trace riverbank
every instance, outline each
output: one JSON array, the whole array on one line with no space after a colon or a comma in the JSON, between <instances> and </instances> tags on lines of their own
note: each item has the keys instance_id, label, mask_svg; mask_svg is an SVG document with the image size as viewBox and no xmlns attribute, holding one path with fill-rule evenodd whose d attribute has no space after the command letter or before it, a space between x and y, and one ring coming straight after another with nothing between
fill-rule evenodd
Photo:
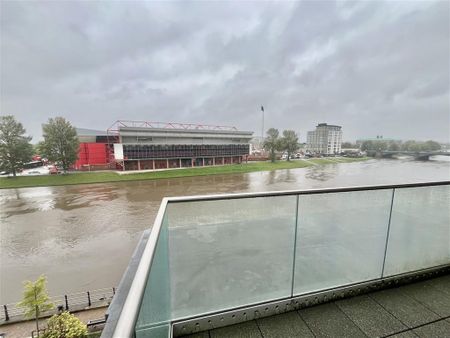
<instances>
[{"instance_id":1,"label":"riverbank","mask_svg":"<svg viewBox=\"0 0 450 338\"><path fill-rule=\"evenodd\" d=\"M344 163L367 160L369 158L355 158L336 157L332 158L319 158L300 160L269 162L253 162L241 164L207 167L203 167L180 169L172 169L157 171L120 175L114 171L108 172L77 172L64 175L21 176L16 178L8 177L0 178L0 189L29 187L50 186L85 184L113 182L127 181L150 180L169 178L187 177L224 174L231 174L288 169L302 168L315 165L323 165L340 163Z\"/></svg>"}]
</instances>

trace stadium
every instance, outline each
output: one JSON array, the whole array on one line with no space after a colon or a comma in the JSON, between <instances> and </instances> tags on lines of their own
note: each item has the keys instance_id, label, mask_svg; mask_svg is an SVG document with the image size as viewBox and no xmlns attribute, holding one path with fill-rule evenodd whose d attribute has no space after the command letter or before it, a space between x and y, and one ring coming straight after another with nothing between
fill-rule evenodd
<instances>
[{"instance_id":1,"label":"stadium","mask_svg":"<svg viewBox=\"0 0 450 338\"><path fill-rule=\"evenodd\" d=\"M151 170L175 168L197 167L241 163L246 160L250 152L250 141L254 132L246 131L239 131L236 127L179 123L170 123L139 121L130 121L118 120L104 132L88 129L77 128L77 132L80 143L78 158L74 167L78 170L90 170L113 169L126 171L133 170Z\"/></svg>"}]
</instances>

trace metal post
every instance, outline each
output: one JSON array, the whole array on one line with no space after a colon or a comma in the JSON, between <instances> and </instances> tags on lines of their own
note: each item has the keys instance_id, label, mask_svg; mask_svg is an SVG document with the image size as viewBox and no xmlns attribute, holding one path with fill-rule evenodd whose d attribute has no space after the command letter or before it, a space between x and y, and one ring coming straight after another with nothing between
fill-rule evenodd
<instances>
[{"instance_id":1,"label":"metal post","mask_svg":"<svg viewBox=\"0 0 450 338\"><path fill-rule=\"evenodd\" d=\"M381 278L385 277L384 276L386 259L387 254L388 246L390 231L391 221L393 206L395 194L395 188L392 189L392 194L390 208L388 223L386 239L384 254L382 269Z\"/></svg>"},{"instance_id":2,"label":"metal post","mask_svg":"<svg viewBox=\"0 0 450 338\"><path fill-rule=\"evenodd\" d=\"M113 295L115 295L115 290L116 292L115 287L113 287L112 290L113 291Z\"/></svg>"},{"instance_id":3,"label":"metal post","mask_svg":"<svg viewBox=\"0 0 450 338\"><path fill-rule=\"evenodd\" d=\"M291 296L292 298L294 294L295 276L296 259L297 245L297 235L299 219L299 195L297 195L296 198L295 222L294 234L294 238L293 259L292 271L291 280Z\"/></svg>"},{"instance_id":4,"label":"metal post","mask_svg":"<svg viewBox=\"0 0 450 338\"><path fill-rule=\"evenodd\" d=\"M3 305L4 309L5 319L5 321L9 321L10 318L9 317L7 306L8 305Z\"/></svg>"},{"instance_id":5,"label":"metal post","mask_svg":"<svg viewBox=\"0 0 450 338\"><path fill-rule=\"evenodd\" d=\"M264 108L265 107L261 106L262 116L262 122L261 137L261 143L260 145L262 149L262 146L264 138Z\"/></svg>"},{"instance_id":6,"label":"metal post","mask_svg":"<svg viewBox=\"0 0 450 338\"><path fill-rule=\"evenodd\" d=\"M67 312L69 310L68 299L67 295L63 296L65 297L65 308Z\"/></svg>"},{"instance_id":7,"label":"metal post","mask_svg":"<svg viewBox=\"0 0 450 338\"><path fill-rule=\"evenodd\" d=\"M89 308L91 306L91 302L90 293L91 292L87 291L88 303Z\"/></svg>"}]
</instances>

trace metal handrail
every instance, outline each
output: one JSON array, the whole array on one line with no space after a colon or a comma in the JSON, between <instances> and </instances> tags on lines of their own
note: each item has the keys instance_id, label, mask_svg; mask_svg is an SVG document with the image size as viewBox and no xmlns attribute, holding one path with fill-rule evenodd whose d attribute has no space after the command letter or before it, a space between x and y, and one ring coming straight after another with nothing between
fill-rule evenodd
<instances>
[{"instance_id":1,"label":"metal handrail","mask_svg":"<svg viewBox=\"0 0 450 338\"><path fill-rule=\"evenodd\" d=\"M450 185L450 181L434 181L432 182L425 182L398 184L389 184L347 187L294 190L267 192L263 192L228 194L170 197L163 198L152 229L150 236L143 253L131 286L121 312L112 337L133 337L136 323L151 266L152 264L165 212L168 204L173 203L202 201L241 199L259 197L285 196L288 195L305 195L335 193L389 189L411 188Z\"/></svg>"},{"instance_id":2,"label":"metal handrail","mask_svg":"<svg viewBox=\"0 0 450 338\"><path fill-rule=\"evenodd\" d=\"M168 201L168 198L163 198L147 243L138 266L137 270L126 299L114 332L113 337L121 338L134 336L134 329L145 288L150 269L152 263L162 224L163 219Z\"/></svg>"},{"instance_id":3,"label":"metal handrail","mask_svg":"<svg viewBox=\"0 0 450 338\"><path fill-rule=\"evenodd\" d=\"M267 197L293 195L307 195L314 194L333 193L376 190L389 189L423 187L446 185L450 185L450 181L434 181L432 182L404 183L405 184L391 184L358 186L348 187L326 188L320 188L296 190L275 191L267 192L232 193L232 194L201 195L173 197L168 197L166 198L169 203L173 203L193 201L225 200L232 199L237 199L257 197Z\"/></svg>"}]
</instances>

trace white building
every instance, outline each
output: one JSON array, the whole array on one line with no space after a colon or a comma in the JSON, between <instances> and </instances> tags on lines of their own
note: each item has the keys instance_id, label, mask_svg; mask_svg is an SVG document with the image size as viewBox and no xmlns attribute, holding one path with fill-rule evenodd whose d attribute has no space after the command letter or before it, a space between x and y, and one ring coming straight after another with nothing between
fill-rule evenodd
<instances>
[{"instance_id":1,"label":"white building","mask_svg":"<svg viewBox=\"0 0 450 338\"><path fill-rule=\"evenodd\" d=\"M307 150L314 153L327 154L338 154L341 152L342 136L342 127L335 125L329 125L325 123L319 123L316 127L316 131L309 131L307 134Z\"/></svg>"}]
</instances>

